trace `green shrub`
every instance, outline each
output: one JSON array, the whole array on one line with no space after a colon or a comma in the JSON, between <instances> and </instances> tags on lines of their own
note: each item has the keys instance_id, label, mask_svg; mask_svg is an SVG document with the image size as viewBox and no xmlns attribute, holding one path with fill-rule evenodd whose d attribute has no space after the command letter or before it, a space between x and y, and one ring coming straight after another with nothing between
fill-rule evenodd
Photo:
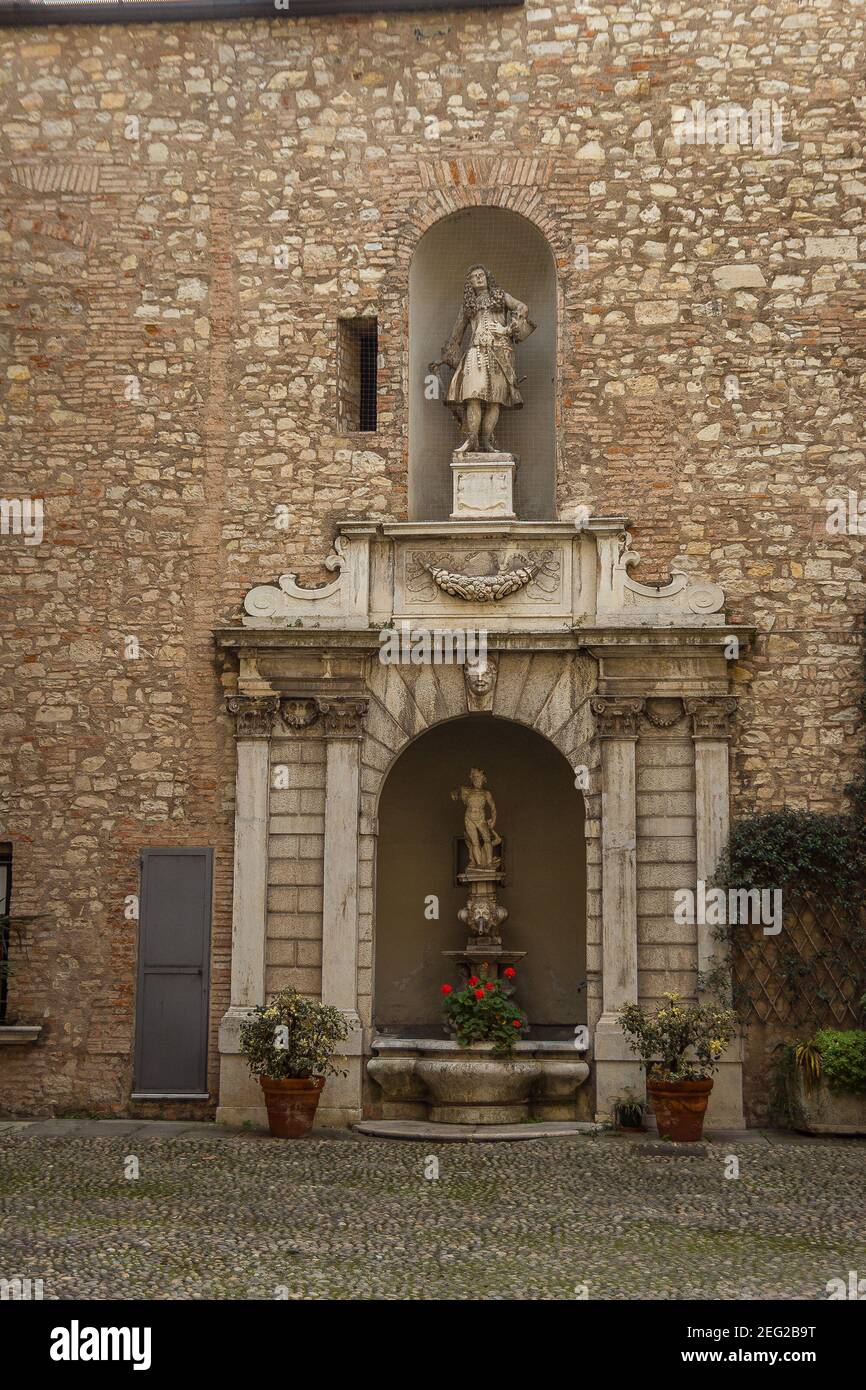
<instances>
[{"instance_id":1,"label":"green shrub","mask_svg":"<svg viewBox=\"0 0 866 1390\"><path fill-rule=\"evenodd\" d=\"M825 1029L817 1032L811 1041L821 1054L821 1074L833 1091L866 1093L866 1031Z\"/></svg>"},{"instance_id":2,"label":"green shrub","mask_svg":"<svg viewBox=\"0 0 866 1390\"><path fill-rule=\"evenodd\" d=\"M837 815L801 810L782 809L759 814L740 820L733 825L729 842L716 873L716 883L725 888L767 888L808 895L818 894L850 911L856 911L866 899L866 876L864 870L863 822L860 815Z\"/></svg>"},{"instance_id":3,"label":"green shrub","mask_svg":"<svg viewBox=\"0 0 866 1390\"><path fill-rule=\"evenodd\" d=\"M252 1075L276 1079L301 1078L346 1074L333 1060L338 1045L348 1037L349 1029L344 1015L336 1008L302 996L293 989L286 989L275 996L267 1006L257 1006L250 1018L242 1023L240 1035L241 1047Z\"/></svg>"}]
</instances>

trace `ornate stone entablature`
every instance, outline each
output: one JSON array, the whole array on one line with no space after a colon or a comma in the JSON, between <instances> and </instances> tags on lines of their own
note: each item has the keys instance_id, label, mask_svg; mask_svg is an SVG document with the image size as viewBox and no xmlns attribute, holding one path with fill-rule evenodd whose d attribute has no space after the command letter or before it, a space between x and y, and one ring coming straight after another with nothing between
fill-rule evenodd
<instances>
[{"instance_id":1,"label":"ornate stone entablature","mask_svg":"<svg viewBox=\"0 0 866 1390\"><path fill-rule=\"evenodd\" d=\"M303 627L365 629L406 620L421 626L483 626L492 632L527 626L539 631L627 627L661 628L724 625L724 593L719 586L675 569L668 584L642 585L628 573L639 562L623 517L596 517L579 528L567 522L474 521L470 522L342 523L325 567L340 572L335 580L317 588L300 587L293 571L281 576L276 585L257 585L245 596L243 625L250 628Z\"/></svg>"},{"instance_id":2,"label":"ornate stone entablature","mask_svg":"<svg viewBox=\"0 0 866 1390\"><path fill-rule=\"evenodd\" d=\"M361 738L364 716L368 703L366 699L349 698L295 697L234 695L227 698L227 708L236 718L236 736L238 740L255 739L267 739L280 732L277 716L282 720L285 730L295 733L320 723L320 736L339 738Z\"/></svg>"}]
</instances>

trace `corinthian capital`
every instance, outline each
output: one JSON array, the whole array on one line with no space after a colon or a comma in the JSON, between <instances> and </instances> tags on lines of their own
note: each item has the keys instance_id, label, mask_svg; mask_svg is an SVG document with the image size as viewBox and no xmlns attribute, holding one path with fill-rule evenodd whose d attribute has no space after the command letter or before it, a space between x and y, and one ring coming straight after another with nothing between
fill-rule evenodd
<instances>
[{"instance_id":1,"label":"corinthian capital","mask_svg":"<svg viewBox=\"0 0 866 1390\"><path fill-rule=\"evenodd\" d=\"M602 738L638 738L640 717L645 705L644 699L636 697L616 697L598 696L591 699L591 708L596 717L599 733Z\"/></svg>"},{"instance_id":2,"label":"corinthian capital","mask_svg":"<svg viewBox=\"0 0 866 1390\"><path fill-rule=\"evenodd\" d=\"M236 716L236 739L265 739L270 737L275 716L279 706L278 696L229 696L226 701L229 712Z\"/></svg>"},{"instance_id":3,"label":"corinthian capital","mask_svg":"<svg viewBox=\"0 0 866 1390\"><path fill-rule=\"evenodd\" d=\"M730 737L738 701L734 696L705 696L685 699L685 708L693 723L693 738L698 739L711 739L718 740Z\"/></svg>"},{"instance_id":4,"label":"corinthian capital","mask_svg":"<svg viewBox=\"0 0 866 1390\"><path fill-rule=\"evenodd\" d=\"M367 699L353 699L319 700L318 704L324 726L325 737L348 738L361 738L363 731L363 721L368 705Z\"/></svg>"}]
</instances>

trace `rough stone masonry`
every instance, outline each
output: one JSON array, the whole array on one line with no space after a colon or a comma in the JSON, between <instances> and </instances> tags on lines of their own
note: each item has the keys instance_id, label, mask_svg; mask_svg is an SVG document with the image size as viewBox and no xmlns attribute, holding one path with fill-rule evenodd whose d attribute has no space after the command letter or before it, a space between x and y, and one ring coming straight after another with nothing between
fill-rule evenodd
<instances>
[{"instance_id":1,"label":"rough stone masonry","mask_svg":"<svg viewBox=\"0 0 866 1390\"><path fill-rule=\"evenodd\" d=\"M126 914L144 844L216 846L211 1039L228 1000L234 745L210 631L236 614L245 590L291 567L315 581L339 519L407 517L406 295L409 261L422 231L447 212L485 202L525 214L543 230L556 256L560 301L557 497L562 516L578 505L632 517L643 581L664 580L673 561L726 587L729 619L757 625L759 641L736 671L742 697L734 766L734 814L786 804L836 811L861 754L859 637L865 596L862 535L827 533L827 501L866 489L860 403L864 377L863 12L847 2L534 4L523 7L299 19L12 29L0 33L2 58L3 496L44 499L44 537L37 546L10 529L0 537L5 617L2 652L3 838L14 842L14 910L44 913L14 980L16 1009L45 1026L39 1047L3 1049L0 1106L15 1111L124 1110L130 1090L137 924ZM334 358L337 316L369 312L379 319L379 426L375 436L339 432ZM707 139L704 115L726 105L781 121L780 147Z\"/></svg>"}]
</instances>

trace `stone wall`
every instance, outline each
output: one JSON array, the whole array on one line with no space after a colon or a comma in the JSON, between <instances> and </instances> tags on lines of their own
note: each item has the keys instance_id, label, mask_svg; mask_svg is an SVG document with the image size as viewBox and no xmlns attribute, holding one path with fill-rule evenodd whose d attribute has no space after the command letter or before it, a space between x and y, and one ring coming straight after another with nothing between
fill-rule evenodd
<instances>
[{"instance_id":1,"label":"stone wall","mask_svg":"<svg viewBox=\"0 0 866 1390\"><path fill-rule=\"evenodd\" d=\"M136 924L124 917L124 897L138 890L138 849L149 844L214 845L213 1031L228 1002L233 748L209 632L236 613L244 591L293 567L314 578L339 518L405 518L407 485L406 291L411 253L423 231L447 212L486 202L528 215L551 241L560 281L558 505L633 516L643 579L664 578L672 559L726 586L729 619L757 624L758 644L735 672L743 698L733 760L735 812L788 804L835 810L860 756L858 631L865 595L861 537L826 535L824 499L863 489L864 453L859 444L863 285L862 13L845 3L652 4L570 5L299 20L3 30L0 34L3 221L0 242L8 301L0 421L6 443L4 495L45 499L43 544L3 535L3 587L12 617L1 652L4 772L12 786L2 832L15 843L14 907L49 914L13 984L21 1015L45 1017L45 1042L0 1060L0 1105L23 1109L123 1107L130 1082ZM377 313L381 359L378 433L338 433L335 349L338 314ZM673 106L778 103L784 144L777 154L674 141ZM271 945L273 979L317 970L299 935L293 947Z\"/></svg>"}]
</instances>

